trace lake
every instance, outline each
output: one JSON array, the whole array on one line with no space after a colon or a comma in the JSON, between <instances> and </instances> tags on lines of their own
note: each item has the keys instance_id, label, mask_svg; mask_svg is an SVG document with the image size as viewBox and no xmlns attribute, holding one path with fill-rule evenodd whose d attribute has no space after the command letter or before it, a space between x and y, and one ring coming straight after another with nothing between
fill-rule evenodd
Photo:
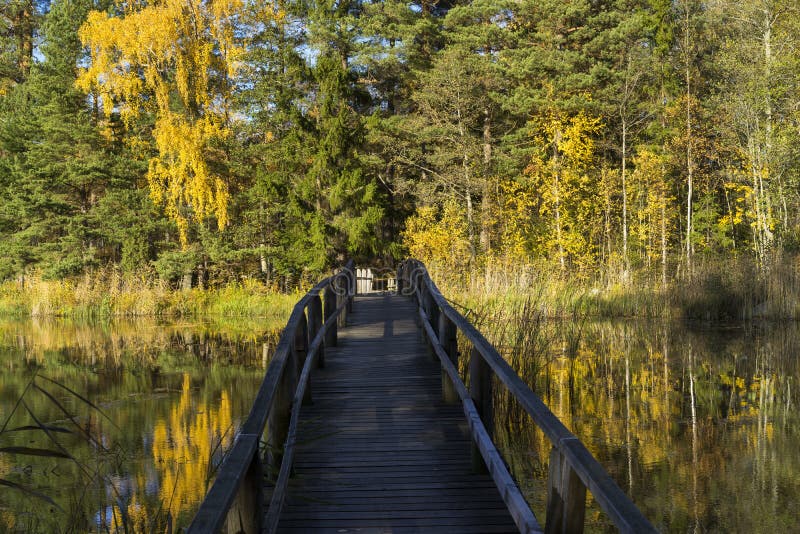
<instances>
[{"instance_id":1,"label":"lake","mask_svg":"<svg viewBox=\"0 0 800 534\"><path fill-rule=\"evenodd\" d=\"M147 530L187 526L213 475L214 469L248 411L276 341L278 325L261 325L257 320L177 323L144 320L89 323L64 320L5 320L0 325L0 419L4 424L0 446L48 449L66 457L35 456L0 452L0 478L25 489L3 487L0 491L0 530L21 532ZM800 529L800 422L798 400L800 327L794 323L717 326L643 321L549 321L530 326L524 344L512 340L503 348L509 360L568 427L577 434L658 529L671 532L785 532ZM496 435L498 444L538 516L543 519L549 443L514 402L497 387ZM587 513L587 531L610 531L608 521L591 500ZM524 359L511 346L529 351Z\"/></svg>"},{"instance_id":2,"label":"lake","mask_svg":"<svg viewBox=\"0 0 800 534\"><path fill-rule=\"evenodd\" d=\"M25 447L55 451L47 457L0 452L0 478L19 487L0 486L0 531L41 532L165 531L167 526L186 526L203 497L214 470L250 408L277 338L274 324L268 329L257 321L238 320L225 324L194 322L174 323L145 320L91 323L49 319L0 322L0 420L4 423L0 447Z\"/></svg>"},{"instance_id":3,"label":"lake","mask_svg":"<svg viewBox=\"0 0 800 534\"><path fill-rule=\"evenodd\" d=\"M581 440L659 530L671 532L779 532L800 531L800 417L798 387L800 380L800 326L794 323L715 326L696 324L629 321L621 322L547 323L540 335L546 342L535 365L513 362L551 409ZM497 440L539 518L544 517L549 443L514 402L509 402L501 392L497 395L504 399L496 420ZM614 530L591 498L587 516L587 531Z\"/></svg>"}]
</instances>

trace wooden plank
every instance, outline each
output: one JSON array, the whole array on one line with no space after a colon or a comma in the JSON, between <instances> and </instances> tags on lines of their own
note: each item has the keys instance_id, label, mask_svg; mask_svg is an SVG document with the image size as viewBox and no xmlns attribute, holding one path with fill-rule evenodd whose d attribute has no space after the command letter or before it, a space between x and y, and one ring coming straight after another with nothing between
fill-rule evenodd
<instances>
[{"instance_id":1,"label":"wooden plank","mask_svg":"<svg viewBox=\"0 0 800 534\"><path fill-rule=\"evenodd\" d=\"M494 523L507 524L508 518L508 512L504 509L483 509L479 510L463 508L454 510L446 509L427 508L427 509L404 510L366 509L351 509L346 511L326 509L310 509L303 512L305 520L312 520L316 522L330 522L335 521L351 524L355 522L392 519L397 520L409 520L435 524L441 521L451 525L462 524L480 525Z\"/></svg>"},{"instance_id":2,"label":"wooden plank","mask_svg":"<svg viewBox=\"0 0 800 534\"><path fill-rule=\"evenodd\" d=\"M428 526L422 531L417 527L385 526L387 527L361 527L357 531L345 530L343 532L358 532L358 534L420 534L420 532L427 534L453 534L453 529L446 526ZM506 526L498 525L486 525L481 527L467 526L461 526L457 529L459 534L475 534L508 533L515 533L515 530L509 530ZM343 530L339 527L327 527L316 530L314 534L342 534ZM290 528L285 530L286 533L293 533L308 534L308 532L302 528L296 529Z\"/></svg>"},{"instance_id":3,"label":"wooden plank","mask_svg":"<svg viewBox=\"0 0 800 534\"><path fill-rule=\"evenodd\" d=\"M434 513L441 514L443 509L448 514L459 514L466 510L474 510L476 501L472 500L468 501L460 499L456 500L422 501L418 500L396 503L386 499L376 500L364 500L358 503L330 504L323 504L319 502L307 502L301 505L293 504L287 504L286 509L305 514L311 509L316 513L335 512L342 514L352 512L368 512L374 510L381 510L392 509L395 513L404 514L411 512ZM481 510L495 511L507 514L506 508L493 500L487 503L481 503Z\"/></svg>"},{"instance_id":4,"label":"wooden plank","mask_svg":"<svg viewBox=\"0 0 800 534\"><path fill-rule=\"evenodd\" d=\"M408 527L389 526L385 527L363 527L358 529L358 534L420 534L420 529L417 527ZM471 534L516 533L517 531L504 526L489 525L479 526L480 527L462 526L458 529L459 534ZM445 526L427 526L424 531L427 534L453 534L453 528ZM342 534L343 530L339 527L328 527L315 530L315 534ZM288 528L281 530L287 534L309 534L305 528L300 528ZM343 532L351 532L347 530Z\"/></svg>"},{"instance_id":5,"label":"wooden plank","mask_svg":"<svg viewBox=\"0 0 800 534\"><path fill-rule=\"evenodd\" d=\"M453 528L464 526L481 526L496 525L508 528L509 521L507 515L503 517L472 515L462 518L455 517L407 518L391 520L390 525L400 527L415 527L420 529L432 526L447 526ZM360 528L379 526L381 520L368 517L358 517L347 519L333 519L323 518L315 519L313 515L302 518L285 518L281 524L291 527L314 525L313 529L333 527L346 528Z\"/></svg>"},{"instance_id":6,"label":"wooden plank","mask_svg":"<svg viewBox=\"0 0 800 534\"><path fill-rule=\"evenodd\" d=\"M413 318L417 308L400 296L359 296L347 328L339 330L338 347L326 350L326 366L314 375L314 405L303 407L294 465L295 473L278 527L279 532L298 530L319 532L328 528L369 530L387 528L394 532L434 529L483 532L515 530L514 523L491 477L473 474L469 467L470 434L461 409L442 403L441 365L427 356L425 344L417 339Z\"/></svg>"}]
</instances>

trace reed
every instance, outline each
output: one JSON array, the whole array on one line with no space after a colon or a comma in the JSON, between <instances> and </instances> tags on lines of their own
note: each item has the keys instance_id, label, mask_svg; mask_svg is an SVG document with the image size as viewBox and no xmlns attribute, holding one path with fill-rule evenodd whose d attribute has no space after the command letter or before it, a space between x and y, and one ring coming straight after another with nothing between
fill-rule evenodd
<instances>
[{"instance_id":1,"label":"reed","mask_svg":"<svg viewBox=\"0 0 800 534\"><path fill-rule=\"evenodd\" d=\"M69 317L86 319L119 316L197 317L206 316L237 317L257 317L272 320L285 318L298 298L298 294L282 294L257 281L248 280L208 290L196 289L186 291L171 289L169 285L155 277L123 275L116 270L110 269L87 273L83 277L61 280L47 280L36 274L26 277L24 285L16 281L7 281L0 284L0 315L23 317Z\"/></svg>"},{"instance_id":2,"label":"reed","mask_svg":"<svg viewBox=\"0 0 800 534\"><path fill-rule=\"evenodd\" d=\"M444 294L470 308L491 311L504 307L514 307L533 298L538 311L546 318L569 318L578 313L581 317L608 318L630 317L720 321L762 319L796 319L800 317L800 257L781 253L774 256L767 266L758 266L752 258L743 255L736 257L697 257L691 275L683 273L663 286L660 278L645 270L631 272L624 278L599 272L595 277L575 276L545 265L489 265L471 272L456 272L430 267L431 274Z\"/></svg>"}]
</instances>

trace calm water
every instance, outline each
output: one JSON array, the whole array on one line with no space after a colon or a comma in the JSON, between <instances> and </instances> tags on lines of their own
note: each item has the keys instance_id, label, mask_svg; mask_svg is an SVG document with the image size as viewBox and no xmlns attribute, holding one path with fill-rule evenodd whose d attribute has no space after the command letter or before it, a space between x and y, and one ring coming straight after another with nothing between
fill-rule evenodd
<instances>
[{"instance_id":1,"label":"calm water","mask_svg":"<svg viewBox=\"0 0 800 534\"><path fill-rule=\"evenodd\" d=\"M169 324L141 321L94 324L54 321L0 322L0 421L7 422L0 436L0 447L21 446L59 450L44 431L23 428L41 423L74 459L40 457L0 452L0 478L46 496L58 506L16 489L0 486L0 531L121 531L124 523L131 532L185 526L205 492L210 475L247 412L277 336L258 323L204 324ZM535 355L519 360L506 345L507 356L568 427L574 431L660 530L672 532L800 532L800 328L796 323L726 327L631 321L627 322L531 324L523 344ZM499 391L496 435L508 462L540 518L544 518L545 483L550 445L519 409ZM610 530L607 520L592 502L587 513L588 531ZM48 378L93 401L103 415Z\"/></svg>"},{"instance_id":2,"label":"calm water","mask_svg":"<svg viewBox=\"0 0 800 534\"><path fill-rule=\"evenodd\" d=\"M659 530L673 532L800 532L800 338L800 327L794 323L732 327L636 322L539 325L550 349L540 349L535 364L516 364L549 406L584 443ZM519 409L505 398L497 420L497 433L507 459L540 518L544 518L545 487L550 444ZM608 522L593 502L587 512L589 531L610 530Z\"/></svg>"},{"instance_id":3,"label":"calm water","mask_svg":"<svg viewBox=\"0 0 800 534\"><path fill-rule=\"evenodd\" d=\"M170 522L173 528L187 525L207 488L207 482L250 407L276 336L258 323L206 324L167 324L146 320L93 324L52 321L0 321L0 421L6 425L0 436L0 447L21 446L67 452L73 458L53 458L0 452L0 479L25 487L29 491L0 486L0 531L81 532L164 531ZM81 395L96 406L91 407L73 393ZM40 424L49 430L25 429Z\"/></svg>"}]
</instances>

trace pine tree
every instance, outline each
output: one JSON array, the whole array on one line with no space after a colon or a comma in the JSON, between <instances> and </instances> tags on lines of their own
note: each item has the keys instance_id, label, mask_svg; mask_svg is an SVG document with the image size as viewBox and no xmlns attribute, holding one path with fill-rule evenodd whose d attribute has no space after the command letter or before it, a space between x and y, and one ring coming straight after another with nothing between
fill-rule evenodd
<instances>
[{"instance_id":1,"label":"pine tree","mask_svg":"<svg viewBox=\"0 0 800 534\"><path fill-rule=\"evenodd\" d=\"M17 106L2 124L0 142L13 157L5 160L9 172L6 187L7 202L1 207L2 231L6 236L2 241L5 274L23 273L28 265L39 263L48 275L58 277L77 273L104 260L109 253L103 241L103 222L95 217L94 211L105 192L112 185L130 184L130 176L92 123L84 94L75 88L78 58L83 52L76 32L93 3L89 1L61 0L53 2L43 26L44 42L41 48L43 61L33 66L29 79L15 89L11 101Z\"/></svg>"}]
</instances>

